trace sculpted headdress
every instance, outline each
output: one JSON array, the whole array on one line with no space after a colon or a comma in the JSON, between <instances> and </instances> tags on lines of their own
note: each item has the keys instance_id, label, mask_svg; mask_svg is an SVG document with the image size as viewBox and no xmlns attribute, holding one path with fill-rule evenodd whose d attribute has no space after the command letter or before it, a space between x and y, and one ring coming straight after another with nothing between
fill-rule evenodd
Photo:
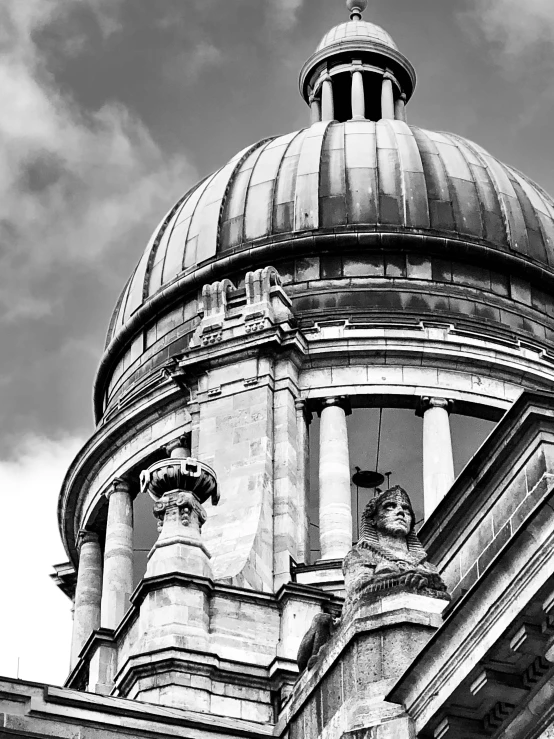
<instances>
[{"instance_id":1,"label":"sculpted headdress","mask_svg":"<svg viewBox=\"0 0 554 739\"><path fill-rule=\"evenodd\" d=\"M400 500L409 505L411 516L411 524L410 531L407 537L407 545L410 552L416 556L416 558L425 557L425 551L415 531L415 514L409 496L401 486L397 485L390 489L381 493L369 501L364 510L361 520L360 539L359 537L358 546L367 546L379 549L379 536L374 524L374 519L381 505L385 504L389 500Z\"/></svg>"}]
</instances>

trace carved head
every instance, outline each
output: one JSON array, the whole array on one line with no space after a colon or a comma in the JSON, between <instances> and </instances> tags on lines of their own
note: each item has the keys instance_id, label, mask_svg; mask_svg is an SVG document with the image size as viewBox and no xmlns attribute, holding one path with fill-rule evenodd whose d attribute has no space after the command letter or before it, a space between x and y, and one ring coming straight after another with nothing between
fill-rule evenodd
<instances>
[{"instance_id":1,"label":"carved head","mask_svg":"<svg viewBox=\"0 0 554 739\"><path fill-rule=\"evenodd\" d=\"M415 516L409 496L400 486L396 486L370 500L365 509L362 518L362 525L361 538L366 538L372 529L394 536L406 538L412 533L415 525Z\"/></svg>"}]
</instances>

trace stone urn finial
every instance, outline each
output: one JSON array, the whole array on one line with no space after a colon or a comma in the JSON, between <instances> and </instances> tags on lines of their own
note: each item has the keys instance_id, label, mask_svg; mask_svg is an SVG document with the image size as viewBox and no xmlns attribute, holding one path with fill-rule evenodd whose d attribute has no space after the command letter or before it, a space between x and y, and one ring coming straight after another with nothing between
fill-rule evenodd
<instances>
[{"instance_id":1,"label":"stone urn finial","mask_svg":"<svg viewBox=\"0 0 554 739\"><path fill-rule=\"evenodd\" d=\"M209 576L209 553L201 541L201 530L207 518L203 503L210 499L214 506L220 501L216 475L212 468L191 456L186 437L181 437L165 447L171 456L153 464L140 474L141 493L148 493L155 502L153 514L157 518L160 535L149 556L147 577L173 571Z\"/></svg>"}]
</instances>

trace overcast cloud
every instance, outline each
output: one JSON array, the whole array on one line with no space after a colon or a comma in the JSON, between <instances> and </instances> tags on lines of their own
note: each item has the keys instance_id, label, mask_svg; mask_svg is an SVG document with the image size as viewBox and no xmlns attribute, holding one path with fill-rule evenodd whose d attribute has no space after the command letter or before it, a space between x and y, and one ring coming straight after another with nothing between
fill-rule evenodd
<instances>
[{"instance_id":1,"label":"overcast cloud","mask_svg":"<svg viewBox=\"0 0 554 739\"><path fill-rule=\"evenodd\" d=\"M304 4L304 0L279 0L279 2L268 3L268 20L271 26L275 27L277 31L287 31L293 28L296 24L298 20L298 15Z\"/></svg>"},{"instance_id":2,"label":"overcast cloud","mask_svg":"<svg viewBox=\"0 0 554 739\"><path fill-rule=\"evenodd\" d=\"M550 0L528 0L524 3L519 0L472 0L473 7L460 15L472 24L474 33L482 33L488 41L494 44L494 52L501 51L503 56L502 62L519 61L521 57L530 57L544 54L543 44L554 46L554 2Z\"/></svg>"}]
</instances>

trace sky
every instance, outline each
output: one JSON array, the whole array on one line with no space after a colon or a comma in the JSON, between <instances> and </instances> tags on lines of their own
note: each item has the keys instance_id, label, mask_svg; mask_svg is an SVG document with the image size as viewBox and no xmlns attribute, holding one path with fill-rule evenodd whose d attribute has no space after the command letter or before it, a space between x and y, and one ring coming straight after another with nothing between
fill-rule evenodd
<instances>
[{"instance_id":1,"label":"sky","mask_svg":"<svg viewBox=\"0 0 554 739\"><path fill-rule=\"evenodd\" d=\"M198 179L224 163L244 146L267 136L295 130L308 124L308 111L298 93L297 78L301 66L327 30L348 17L342 0L1 0L0 9L0 337L2 348L0 367L0 533L0 555L6 571L4 592L15 593L0 617L0 674L16 675L18 659L21 678L60 684L66 676L70 627L69 602L47 578L53 564L66 559L58 539L55 515L57 494L68 463L93 430L91 390L113 304L163 213ZM371 0L364 17L385 27L418 71L418 87L407 111L410 122L425 128L455 132L478 142L496 156L521 170L554 194L552 133L554 117L554 2L543 0Z\"/></svg>"}]
</instances>

